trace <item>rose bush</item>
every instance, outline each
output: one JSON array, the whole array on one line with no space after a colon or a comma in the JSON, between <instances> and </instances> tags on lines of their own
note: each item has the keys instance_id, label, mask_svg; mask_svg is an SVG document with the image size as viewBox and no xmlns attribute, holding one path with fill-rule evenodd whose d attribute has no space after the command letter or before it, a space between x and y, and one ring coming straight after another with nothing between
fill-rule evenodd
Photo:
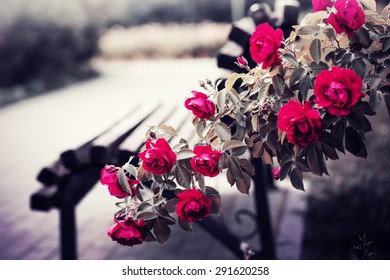
<instances>
[{"instance_id":1,"label":"rose bush","mask_svg":"<svg viewBox=\"0 0 390 280\"><path fill-rule=\"evenodd\" d=\"M328 175L327 161L339 159L340 154L349 152L358 157L368 157L365 145L365 134L372 130L369 117L373 115L384 99L390 108L390 48L389 5L380 13L376 13L376 3L372 0L343 0L327 1L313 0L313 7L316 12L308 14L287 38L283 40L282 31L273 29L268 23L260 24L253 33L249 42L251 56L259 65L251 69L244 57L238 57L237 63L246 73L233 73L224 80L214 83L208 80L200 83L201 91L193 91L191 96L184 102L184 106L193 113L192 122L195 128L197 139L189 141L179 136L174 128L166 124L151 127L146 131L145 148L138 156L142 163L134 165L132 159L120 167L107 166L103 169L101 183L109 186L110 193L120 198L126 195L117 205L120 209L115 215L116 223L107 234L118 243L131 246L146 241L156 241L162 244L169 239L172 225L177 223L183 230L192 232L192 222L208 218L212 214L220 214L222 210L221 196L216 189L205 184L205 177L226 176L228 184L237 188L240 193L249 194L251 179L256 170L248 156L262 159L263 163L272 166L272 173L277 181L289 178L293 188L304 190L303 175L308 172L319 176Z\"/></svg>"}]
</instances>

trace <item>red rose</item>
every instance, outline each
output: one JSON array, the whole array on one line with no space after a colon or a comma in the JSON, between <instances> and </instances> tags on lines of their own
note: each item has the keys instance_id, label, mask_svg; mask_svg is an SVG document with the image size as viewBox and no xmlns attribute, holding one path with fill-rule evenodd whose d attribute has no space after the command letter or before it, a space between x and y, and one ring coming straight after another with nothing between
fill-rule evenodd
<instances>
[{"instance_id":1,"label":"red rose","mask_svg":"<svg viewBox=\"0 0 390 280\"><path fill-rule=\"evenodd\" d=\"M262 69L266 69L271 66L281 65L281 61L278 50L282 44L282 40L284 35L281 29L274 30L268 23L263 23L258 25L256 29L250 38L250 51L252 59L258 63L262 63Z\"/></svg>"},{"instance_id":2,"label":"red rose","mask_svg":"<svg viewBox=\"0 0 390 280\"><path fill-rule=\"evenodd\" d=\"M218 175L220 171L219 169L218 162L219 159L222 154L223 153L215 150L214 150L209 146L196 146L194 149L195 156L191 159L190 163L194 170L202 175L212 177L214 177Z\"/></svg>"},{"instance_id":3,"label":"red rose","mask_svg":"<svg viewBox=\"0 0 390 280\"><path fill-rule=\"evenodd\" d=\"M190 190L186 190L178 194L177 195L180 200L176 207L176 212L179 217L186 222L190 222L198 220L202 220L206 218L210 214L212 202L210 198L204 196L202 192L196 189L192 189Z\"/></svg>"},{"instance_id":4,"label":"red rose","mask_svg":"<svg viewBox=\"0 0 390 280\"><path fill-rule=\"evenodd\" d=\"M326 11L328 7L332 7L332 0L312 0L313 11L315 12L320 11Z\"/></svg>"},{"instance_id":5,"label":"red rose","mask_svg":"<svg viewBox=\"0 0 390 280\"><path fill-rule=\"evenodd\" d=\"M282 107L278 115L278 121L277 126L283 131L287 132L287 137L288 141L294 144L302 146L306 146L317 142L321 135L321 121L319 111L312 108L311 102L306 102L304 106L299 102L290 100L287 104Z\"/></svg>"},{"instance_id":6,"label":"red rose","mask_svg":"<svg viewBox=\"0 0 390 280\"><path fill-rule=\"evenodd\" d=\"M215 113L215 104L210 100L209 100L207 95L203 93L195 91L191 91L194 96L195 97L187 98L185 102L185 107L192 112L195 116L200 118L203 119L208 119L214 115Z\"/></svg>"},{"instance_id":7,"label":"red rose","mask_svg":"<svg viewBox=\"0 0 390 280\"><path fill-rule=\"evenodd\" d=\"M131 188L131 192L130 194L121 187L118 181L117 175L118 173L118 168L112 165L105 165L101 172L101 177L100 181L102 185L107 185L110 195L114 196L118 198L124 198L130 195L133 196L137 193L133 187L133 186L139 184L139 181L128 178L127 179Z\"/></svg>"},{"instance_id":8,"label":"red rose","mask_svg":"<svg viewBox=\"0 0 390 280\"><path fill-rule=\"evenodd\" d=\"M331 114L335 116L344 116L349 114L352 108L365 94L361 91L363 84L361 77L356 74L353 70L347 69L343 69L335 66L330 70L324 70L320 72L315 81L314 89L315 101L318 105L326 109Z\"/></svg>"},{"instance_id":9,"label":"red rose","mask_svg":"<svg viewBox=\"0 0 390 280\"><path fill-rule=\"evenodd\" d=\"M138 244L143 244L146 234L146 229L144 225L144 221L143 219L136 221L131 218L127 218L124 220L115 220L116 223L108 230L107 234L112 240L117 242L122 245L128 246L132 246Z\"/></svg>"},{"instance_id":10,"label":"red rose","mask_svg":"<svg viewBox=\"0 0 390 280\"><path fill-rule=\"evenodd\" d=\"M280 179L280 171L281 167L279 166L273 169L272 170L273 176L274 174L274 179L276 180Z\"/></svg>"},{"instance_id":11,"label":"red rose","mask_svg":"<svg viewBox=\"0 0 390 280\"><path fill-rule=\"evenodd\" d=\"M139 154L139 156L142 160L142 167L147 171L152 173L156 175L161 175L169 172L176 161L176 154L172 150L167 141L163 138L158 138L155 144L150 139L146 143L146 149Z\"/></svg>"},{"instance_id":12,"label":"red rose","mask_svg":"<svg viewBox=\"0 0 390 280\"><path fill-rule=\"evenodd\" d=\"M361 27L362 27L365 22L365 14L362 8L361 8L356 0L337 0L334 5L336 11L330 14L327 20L328 23L332 25L338 34L340 34L344 32L348 35L352 35Z\"/></svg>"}]
</instances>

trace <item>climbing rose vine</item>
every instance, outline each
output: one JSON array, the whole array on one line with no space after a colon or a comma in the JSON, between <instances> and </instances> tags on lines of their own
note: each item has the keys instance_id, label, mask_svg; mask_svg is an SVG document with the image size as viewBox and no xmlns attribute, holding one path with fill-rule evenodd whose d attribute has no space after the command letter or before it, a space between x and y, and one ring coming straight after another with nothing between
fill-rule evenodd
<instances>
[{"instance_id":1,"label":"climbing rose vine","mask_svg":"<svg viewBox=\"0 0 390 280\"><path fill-rule=\"evenodd\" d=\"M222 199L215 187L206 185L204 177L226 176L228 184L237 188L240 193L248 194L255 169L248 157L261 158L264 163L270 165L275 180L289 179L293 187L304 191L303 176L308 172L320 176L328 174L327 161L339 159L339 155L348 152L359 157L367 157L365 134L372 130L368 117L373 115L383 100L390 106L390 48L389 5L378 13L374 0L312 0L314 13L307 14L286 40L281 31L266 23L259 24L249 40L251 57L259 65L251 69L248 65L248 58L238 56L237 63L246 73L233 73L224 80L215 84L209 81L200 83L200 89L192 91L192 95L185 100L183 109L191 111L196 139L183 139L170 124L157 125L146 131L145 147L136 158L131 158L122 166L106 165L102 170L101 183L108 187L109 194L118 198L119 211L115 213L114 224L108 231L108 236L119 244L131 246L145 242L156 241L163 244L170 238L171 226L177 223L183 230L191 232L193 222L206 219L213 214L220 214L222 210ZM172 138L177 138L177 144L173 145Z\"/></svg>"}]
</instances>

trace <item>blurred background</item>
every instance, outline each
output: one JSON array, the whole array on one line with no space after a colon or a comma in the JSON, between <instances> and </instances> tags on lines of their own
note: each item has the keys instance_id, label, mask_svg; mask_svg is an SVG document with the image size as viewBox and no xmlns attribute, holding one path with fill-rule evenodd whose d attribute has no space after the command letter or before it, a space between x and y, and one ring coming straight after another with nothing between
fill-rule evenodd
<instances>
[{"instance_id":1,"label":"blurred background","mask_svg":"<svg viewBox=\"0 0 390 280\"><path fill-rule=\"evenodd\" d=\"M218 79L227 73L217 67L216 58L219 51L227 42L232 23L247 15L247 11L253 4L266 3L273 9L275 1L235 0L142 0L75 0L61 1L39 0L0 0L0 148L0 186L3 193L0 200L2 214L0 220L0 259L58 259L58 217L55 210L48 213L32 212L29 208L29 196L40 186L35 177L41 168L58 159L58 155L66 149L76 147L96 135L126 113L135 100L146 103L152 99L182 105L185 99L198 84L198 79ZM370 134L369 161L353 160L343 157L331 172L337 175L332 179L307 178L310 186L305 194L305 210L293 212L304 224L299 245L293 258L321 259L390 258L390 190L388 170L389 166L389 129L387 112L382 113L372 118L375 132ZM80 206L82 258L137 258L135 253L130 254L127 248L113 251L113 245L105 236L105 230L111 223L111 215L115 210L104 188L95 188L91 196ZM311 10L311 0L300 0L300 17ZM168 247L160 258L186 257L185 251L182 255L168 253L172 248ZM98 222L99 228L90 226L97 215L108 216L106 220ZM208 255L209 258L233 258L224 251L222 255ZM94 243L101 244L97 251L90 249ZM156 256L143 254L144 259ZM382 7L389 1L379 1Z\"/></svg>"}]
</instances>

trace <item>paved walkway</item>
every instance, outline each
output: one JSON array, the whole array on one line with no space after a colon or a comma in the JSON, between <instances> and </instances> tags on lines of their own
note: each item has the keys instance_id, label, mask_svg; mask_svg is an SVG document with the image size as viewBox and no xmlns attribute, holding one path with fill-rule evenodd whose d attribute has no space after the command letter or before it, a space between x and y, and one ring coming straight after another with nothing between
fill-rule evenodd
<instances>
[{"instance_id":1,"label":"paved walkway","mask_svg":"<svg viewBox=\"0 0 390 280\"><path fill-rule=\"evenodd\" d=\"M197 80L208 78L212 80L222 75L213 59L200 59L196 60L171 60L97 63L96 67L102 71L102 77L77 84L5 107L0 112L0 146L2 150L0 156L0 185L2 192L0 199L0 259L58 259L58 213L54 210L47 213L41 212L34 212L29 209L29 196L41 186L35 179L40 168L57 159L60 152L77 146L103 130L115 121L126 114L132 104L140 102L144 103L160 100L167 103L175 103L182 109L185 98L191 94L191 90L199 89ZM114 203L116 199L108 196L106 188L97 185L77 208L79 236L79 259L231 259L235 257L199 227L191 236L176 227L167 245L163 246L156 243L130 248L117 245L105 236L106 230L112 223L112 216L116 209ZM302 212L305 208L304 194L291 188L283 189L270 193L273 222L278 231L277 244L277 251L279 259L295 259L299 257L302 228ZM231 211L242 206L249 206L252 198L227 191L223 196L225 207L232 205Z\"/></svg>"}]
</instances>

